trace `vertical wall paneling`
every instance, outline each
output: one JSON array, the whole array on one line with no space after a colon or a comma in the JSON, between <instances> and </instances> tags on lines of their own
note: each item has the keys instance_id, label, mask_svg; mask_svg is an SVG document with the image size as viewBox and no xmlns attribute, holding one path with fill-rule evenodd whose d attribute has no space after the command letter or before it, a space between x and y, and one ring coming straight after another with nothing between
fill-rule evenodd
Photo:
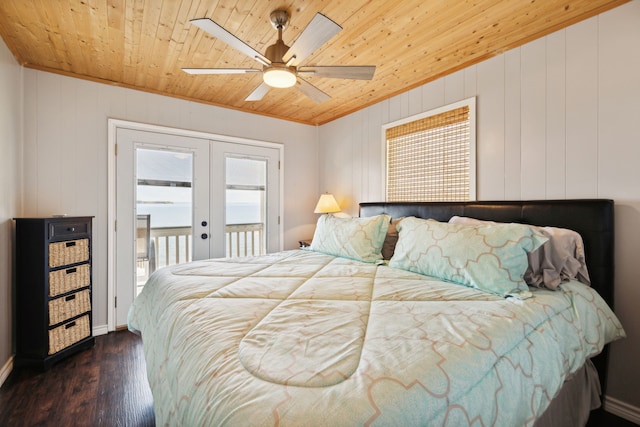
<instances>
[{"instance_id":1,"label":"vertical wall paneling","mask_svg":"<svg viewBox=\"0 0 640 427\"><path fill-rule=\"evenodd\" d=\"M322 182L319 193L330 192L334 194L343 211L350 213L350 206L353 202L354 198L352 182L354 173L352 165L345 166L343 158L348 158L352 160L352 143L353 133L350 128L355 124L351 117L349 116L331 122L327 127L328 133L320 135L321 146L323 154L322 158L321 171ZM317 202L318 193L315 198Z\"/></svg>"},{"instance_id":2,"label":"vertical wall paneling","mask_svg":"<svg viewBox=\"0 0 640 427\"><path fill-rule=\"evenodd\" d=\"M445 104L449 104L465 99L465 73L463 69L452 74L448 75L444 77L445 87Z\"/></svg>"},{"instance_id":3,"label":"vertical wall paneling","mask_svg":"<svg viewBox=\"0 0 640 427\"><path fill-rule=\"evenodd\" d=\"M385 186L384 168L385 168L386 145L379 124L385 121L382 115L383 110L380 103L373 106L367 110L367 123L368 127L367 132L367 139L365 147L368 151L368 169L366 172L366 181L368 184L368 197L362 201L376 201L383 200L385 196L384 190Z\"/></svg>"},{"instance_id":4,"label":"vertical wall paneling","mask_svg":"<svg viewBox=\"0 0 640 427\"><path fill-rule=\"evenodd\" d=\"M394 97L388 100L389 115L390 121L394 121L404 117L402 112L403 110L408 111L408 106L407 102L408 98L406 94L401 94Z\"/></svg>"},{"instance_id":5,"label":"vertical wall paneling","mask_svg":"<svg viewBox=\"0 0 640 427\"><path fill-rule=\"evenodd\" d=\"M464 69L464 94L462 99L470 98L476 95L477 91L477 66L474 65Z\"/></svg>"},{"instance_id":6,"label":"vertical wall paneling","mask_svg":"<svg viewBox=\"0 0 640 427\"><path fill-rule=\"evenodd\" d=\"M445 105L445 90L444 79L439 79L422 86L422 93L423 97L422 102L423 111L428 111L444 105ZM390 119L389 122L391 122L398 119Z\"/></svg>"},{"instance_id":7,"label":"vertical wall paneling","mask_svg":"<svg viewBox=\"0 0 640 427\"><path fill-rule=\"evenodd\" d=\"M319 195L325 191L325 186L327 185L326 170L323 166L327 164L327 156L330 150L325 146L330 143L330 141L336 139L337 135L334 136L335 132L330 131L332 128L338 120L326 124L324 128L325 132L322 132L320 128L318 128L318 150L317 154L318 162L318 184L319 186L316 190L315 200L314 203L317 203ZM312 208L316 205L314 204Z\"/></svg>"},{"instance_id":8,"label":"vertical wall paneling","mask_svg":"<svg viewBox=\"0 0 640 427\"><path fill-rule=\"evenodd\" d=\"M23 91L23 70L0 38L0 154L0 201L0 361L0 386L5 381L11 371L13 350L12 346L13 326L12 282L13 278L12 272L15 261L13 254L15 226L12 218L22 216L20 201L21 197L22 176L21 159L21 141L23 137L22 127L23 111L27 111Z\"/></svg>"},{"instance_id":9,"label":"vertical wall paneling","mask_svg":"<svg viewBox=\"0 0 640 427\"><path fill-rule=\"evenodd\" d=\"M522 185L521 180L522 165L521 144L521 57L519 48L504 53L505 80L504 99L505 106L504 111L505 155L504 194L506 200L513 199L517 200L521 198L521 189Z\"/></svg>"},{"instance_id":10,"label":"vertical wall paneling","mask_svg":"<svg viewBox=\"0 0 640 427\"><path fill-rule=\"evenodd\" d=\"M627 15L616 9L607 14L601 16L598 29L599 37L598 113L598 193L611 194L614 198L630 199L637 195L640 184L640 167L620 167L621 161L637 163L640 159L640 111L638 107L640 96L640 50L638 40L640 40L640 22L634 19L634 14ZM640 2L635 2L636 8L640 10Z\"/></svg>"},{"instance_id":11,"label":"vertical wall paneling","mask_svg":"<svg viewBox=\"0 0 640 427\"><path fill-rule=\"evenodd\" d=\"M597 195L598 167L597 157L598 133L598 61L597 40L598 30L596 17L579 23L566 29L566 124L567 166L566 175L567 197L575 198L590 195Z\"/></svg>"},{"instance_id":12,"label":"vertical wall paneling","mask_svg":"<svg viewBox=\"0 0 640 427\"><path fill-rule=\"evenodd\" d=\"M408 117L410 114L410 99L409 92L406 92L398 96L401 98L400 108L400 112L399 110L400 117Z\"/></svg>"},{"instance_id":13,"label":"vertical wall paneling","mask_svg":"<svg viewBox=\"0 0 640 427\"><path fill-rule=\"evenodd\" d=\"M478 91L477 106L477 144L476 148L477 170L477 188L476 192L478 200L504 200L505 151L504 140L504 56L497 56L477 65L477 87Z\"/></svg>"},{"instance_id":14,"label":"vertical wall paneling","mask_svg":"<svg viewBox=\"0 0 640 427\"><path fill-rule=\"evenodd\" d=\"M380 124L392 122L393 120L391 114L390 114L388 105L390 102L390 100L386 100L378 104L382 106L381 113L381 120ZM423 98L423 106L424 104L424 96Z\"/></svg>"},{"instance_id":15,"label":"vertical wall paneling","mask_svg":"<svg viewBox=\"0 0 640 427\"><path fill-rule=\"evenodd\" d=\"M539 39L521 47L521 103L522 159L521 163L522 167L521 180L523 199L544 199L546 186L546 145L545 141L546 131L546 45L545 39Z\"/></svg>"},{"instance_id":16,"label":"vertical wall paneling","mask_svg":"<svg viewBox=\"0 0 640 427\"><path fill-rule=\"evenodd\" d=\"M156 98L157 96L153 94L148 94L137 91L127 91L125 94L126 103L125 110L125 115L129 120L144 123L150 123L150 120L148 110L153 102L157 102Z\"/></svg>"},{"instance_id":17,"label":"vertical wall paneling","mask_svg":"<svg viewBox=\"0 0 640 427\"><path fill-rule=\"evenodd\" d=\"M170 127L176 127L180 126L180 115L175 113L180 111L180 101L177 99L158 95L154 95L152 102L146 101L148 105L147 108L149 117L153 117L159 123L163 123Z\"/></svg>"},{"instance_id":18,"label":"vertical wall paneling","mask_svg":"<svg viewBox=\"0 0 640 427\"><path fill-rule=\"evenodd\" d=\"M128 92L127 89L119 87L112 87L104 85L99 85L98 89L99 93L99 103L97 111L101 111L105 113L108 118L119 118L128 117L126 113L128 103L127 102L127 96ZM105 124L104 129L104 137L106 140L107 134L107 127Z\"/></svg>"},{"instance_id":19,"label":"vertical wall paneling","mask_svg":"<svg viewBox=\"0 0 640 427\"><path fill-rule=\"evenodd\" d=\"M615 238L616 270L615 310L626 330L628 338L612 344L609 363L609 377L607 393L640 408L640 395L637 391L640 380L640 372L635 367L640 356L640 317L637 313L640 299L637 264L640 251L640 161L640 51L640 1L630 2L629 7L615 9L598 17L598 66L598 194L614 198L616 202L616 234ZM634 395L629 390L637 390Z\"/></svg>"},{"instance_id":20,"label":"vertical wall paneling","mask_svg":"<svg viewBox=\"0 0 640 427\"><path fill-rule=\"evenodd\" d=\"M351 154L354 162L354 167L349 170L352 175L351 184L352 182L352 190L347 194L351 194L352 196L347 207L349 210L357 212L356 204L353 200L362 200L366 192L363 176L365 173L365 169L368 165L366 158L369 150L364 149L363 130L365 126L365 122L364 118L367 113L361 110L354 113L355 125L351 127L352 137L352 150Z\"/></svg>"},{"instance_id":21,"label":"vertical wall paneling","mask_svg":"<svg viewBox=\"0 0 640 427\"><path fill-rule=\"evenodd\" d=\"M342 163L342 156L348 157L359 164L359 159L355 160L353 156L353 126L358 126L358 123L350 117L342 122L342 125L349 125L343 131L346 137L337 143L339 149L335 152L330 160L331 166L329 173L333 177L334 183L327 190L331 192L331 188L336 188L337 193L341 195L342 200L340 204L348 213L357 196L354 192L353 179L355 164L351 167L345 167Z\"/></svg>"},{"instance_id":22,"label":"vertical wall paneling","mask_svg":"<svg viewBox=\"0 0 640 427\"><path fill-rule=\"evenodd\" d=\"M30 215L42 216L65 213L61 207L58 193L61 189L61 168L67 166L62 163L61 155L63 151L61 147L63 138L61 134L62 130L59 126L61 122L62 100L73 101L60 92L60 82L54 75L46 73L40 73L36 79L38 99L46 98L51 101L46 103L37 102L37 118L47 117L47 120L39 120L37 125L36 160L25 164L25 173L29 174L37 171L36 211Z\"/></svg>"},{"instance_id":23,"label":"vertical wall paneling","mask_svg":"<svg viewBox=\"0 0 640 427\"><path fill-rule=\"evenodd\" d=\"M408 92L408 114L409 116L418 114L423 111L422 102L422 92L420 87L418 87L413 89Z\"/></svg>"},{"instance_id":24,"label":"vertical wall paneling","mask_svg":"<svg viewBox=\"0 0 640 427\"><path fill-rule=\"evenodd\" d=\"M38 199L37 194L37 189L38 173L37 169L27 172L26 167L23 171L22 206L24 212L36 212ZM33 83L29 85L24 84L24 102L24 120L37 120L38 113L37 96L38 88L36 79L29 79ZM37 159L37 150L38 130L35 126L31 127L25 126L24 125L22 147L24 159ZM24 69L23 72L25 79L36 72Z\"/></svg>"},{"instance_id":25,"label":"vertical wall paneling","mask_svg":"<svg viewBox=\"0 0 640 427\"><path fill-rule=\"evenodd\" d=\"M50 166L59 168L60 183L58 188L51 195L57 198L58 206L58 210L51 213L58 214L66 214L70 211L78 212L78 199L77 194L81 194L78 188L81 179L77 166L81 161L78 155L81 143L78 138L78 131L76 124L78 121L79 109L77 108L79 99L76 89L79 83L69 79L62 79L59 84L61 99L72 99L71 103L73 110L68 114L59 116L60 124L59 122L60 129L69 129L74 135L64 136L62 132L56 131L59 142L58 146L59 156L56 163Z\"/></svg>"},{"instance_id":26,"label":"vertical wall paneling","mask_svg":"<svg viewBox=\"0 0 640 427\"><path fill-rule=\"evenodd\" d=\"M381 185L379 189L380 195L380 200L384 200L386 196L386 142L382 133L382 124L391 122L388 109L383 106L389 101L384 101L378 105L380 105L379 114L375 115L376 122L371 123L371 126L377 128L378 134L377 139L371 139L372 144L375 140L375 144L372 148L372 156L377 152L379 157L378 160L380 167L377 172L380 174L379 181ZM423 97L423 107L424 105L424 95Z\"/></svg>"},{"instance_id":27,"label":"vertical wall paneling","mask_svg":"<svg viewBox=\"0 0 640 427\"><path fill-rule=\"evenodd\" d=\"M566 83L565 60L565 31L560 31L546 37L546 64L547 68L546 83L546 165L545 175L546 191L546 198L561 199L566 197L566 184L565 169L566 165L565 126L565 89Z\"/></svg>"}]
</instances>

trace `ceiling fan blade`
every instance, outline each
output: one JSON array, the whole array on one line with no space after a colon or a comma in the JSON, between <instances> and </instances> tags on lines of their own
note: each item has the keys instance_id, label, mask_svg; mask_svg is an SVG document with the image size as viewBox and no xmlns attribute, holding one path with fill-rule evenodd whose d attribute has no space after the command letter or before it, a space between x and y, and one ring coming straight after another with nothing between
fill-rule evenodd
<instances>
[{"instance_id":1,"label":"ceiling fan blade","mask_svg":"<svg viewBox=\"0 0 640 427\"><path fill-rule=\"evenodd\" d=\"M301 33L294 43L288 50L282 58L283 62L290 66L295 66L300 63L340 31L342 27L330 19L318 12L313 19Z\"/></svg>"},{"instance_id":2,"label":"ceiling fan blade","mask_svg":"<svg viewBox=\"0 0 640 427\"><path fill-rule=\"evenodd\" d=\"M218 24L209 18L202 18L190 20L191 23L197 26L211 35L221 40L245 55L265 65L270 65L271 62L262 54L254 49Z\"/></svg>"},{"instance_id":3,"label":"ceiling fan blade","mask_svg":"<svg viewBox=\"0 0 640 427\"><path fill-rule=\"evenodd\" d=\"M298 78L296 85L300 91L315 102L320 103L331 99L331 97L310 83L302 79Z\"/></svg>"},{"instance_id":4,"label":"ceiling fan blade","mask_svg":"<svg viewBox=\"0 0 640 427\"><path fill-rule=\"evenodd\" d=\"M261 72L263 71L259 69L232 68L182 68L183 71L190 74L240 74Z\"/></svg>"},{"instance_id":5,"label":"ceiling fan blade","mask_svg":"<svg viewBox=\"0 0 640 427\"><path fill-rule=\"evenodd\" d=\"M340 78L349 79L368 80L372 80L376 67L374 66L310 66L306 67L301 67L297 69L299 74L317 76L317 77Z\"/></svg>"},{"instance_id":6,"label":"ceiling fan blade","mask_svg":"<svg viewBox=\"0 0 640 427\"><path fill-rule=\"evenodd\" d=\"M264 96L271 88L270 86L263 82L259 85L259 86L250 93L245 100L246 101L261 101Z\"/></svg>"}]
</instances>

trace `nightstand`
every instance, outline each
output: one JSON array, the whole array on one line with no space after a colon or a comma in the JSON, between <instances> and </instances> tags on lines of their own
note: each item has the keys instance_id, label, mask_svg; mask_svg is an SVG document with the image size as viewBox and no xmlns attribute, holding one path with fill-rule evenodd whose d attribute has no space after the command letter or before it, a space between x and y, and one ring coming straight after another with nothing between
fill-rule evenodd
<instances>
[{"instance_id":1,"label":"nightstand","mask_svg":"<svg viewBox=\"0 0 640 427\"><path fill-rule=\"evenodd\" d=\"M312 239L310 238L308 239L300 240L299 243L301 249L309 247L311 244Z\"/></svg>"}]
</instances>

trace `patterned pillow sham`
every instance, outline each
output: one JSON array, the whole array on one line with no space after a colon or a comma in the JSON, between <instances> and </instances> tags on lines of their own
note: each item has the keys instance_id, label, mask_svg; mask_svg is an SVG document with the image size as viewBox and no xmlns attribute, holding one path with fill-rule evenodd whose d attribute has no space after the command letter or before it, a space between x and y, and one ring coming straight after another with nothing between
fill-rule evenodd
<instances>
[{"instance_id":1,"label":"patterned pillow sham","mask_svg":"<svg viewBox=\"0 0 640 427\"><path fill-rule=\"evenodd\" d=\"M561 283L571 279L575 279L587 285L591 285L586 263L583 240L579 233L568 229L553 227L543 227L531 225L527 225L549 239L539 249L528 254L528 268L524 275L525 282L529 285L549 289L556 290ZM497 224L493 222L467 217L453 216L448 223L457 224L475 225L482 224Z\"/></svg>"},{"instance_id":2,"label":"patterned pillow sham","mask_svg":"<svg viewBox=\"0 0 640 427\"><path fill-rule=\"evenodd\" d=\"M404 219L397 226L399 237L394 254L390 261L389 266L435 277L502 296L528 289L523 277L528 265L527 253L535 250L547 240L544 236L527 226L520 224L503 224L459 225L409 217Z\"/></svg>"},{"instance_id":3,"label":"patterned pillow sham","mask_svg":"<svg viewBox=\"0 0 640 427\"><path fill-rule=\"evenodd\" d=\"M380 215L363 218L341 218L330 215L322 215L318 220L315 232L309 249L317 252L372 263L382 260L381 249L390 221L390 215Z\"/></svg>"}]
</instances>

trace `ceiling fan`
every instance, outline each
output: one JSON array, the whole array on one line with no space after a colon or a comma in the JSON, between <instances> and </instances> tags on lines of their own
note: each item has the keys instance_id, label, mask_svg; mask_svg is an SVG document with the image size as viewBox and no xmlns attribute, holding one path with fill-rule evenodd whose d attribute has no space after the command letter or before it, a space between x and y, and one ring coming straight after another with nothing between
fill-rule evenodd
<instances>
[{"instance_id":1,"label":"ceiling fan","mask_svg":"<svg viewBox=\"0 0 640 427\"><path fill-rule=\"evenodd\" d=\"M263 69L253 68L182 68L186 72L192 74L229 74L262 73L263 82L248 95L245 101L260 101L271 88L285 88L297 86L300 91L314 101L318 103L328 100L330 96L313 85L300 77L306 75L312 75L322 77L367 80L371 80L375 71L375 66L297 66L342 29L338 24L320 13L317 14L300 34L291 47L285 45L282 39L282 32L286 27L289 21L289 13L284 10L275 10L270 15L271 24L278 30L278 40L272 45L267 48L264 55L254 49L209 18L192 19L190 22L215 37L261 64Z\"/></svg>"}]
</instances>

